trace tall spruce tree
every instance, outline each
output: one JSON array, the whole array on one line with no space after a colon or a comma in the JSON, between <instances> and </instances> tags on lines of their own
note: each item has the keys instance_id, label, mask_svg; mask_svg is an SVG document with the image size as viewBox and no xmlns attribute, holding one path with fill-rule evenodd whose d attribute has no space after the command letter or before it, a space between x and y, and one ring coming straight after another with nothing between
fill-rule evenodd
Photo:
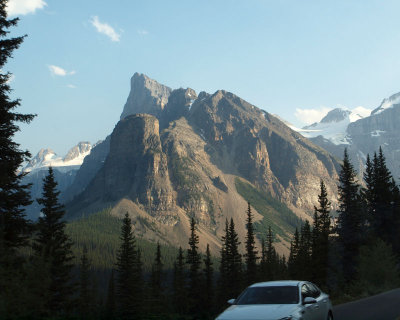
<instances>
[{"instance_id":1,"label":"tall spruce tree","mask_svg":"<svg viewBox=\"0 0 400 320\"><path fill-rule=\"evenodd\" d=\"M108 320L115 319L116 317L116 307L115 292L114 271L112 269L111 274L109 280L106 300L105 311L105 318Z\"/></svg>"},{"instance_id":2,"label":"tall spruce tree","mask_svg":"<svg viewBox=\"0 0 400 320\"><path fill-rule=\"evenodd\" d=\"M311 258L312 242L312 233L310 225L308 219L304 224L301 229L300 236L299 247L297 257L297 264L299 275L303 280L312 280L312 262Z\"/></svg>"},{"instance_id":3,"label":"tall spruce tree","mask_svg":"<svg viewBox=\"0 0 400 320\"><path fill-rule=\"evenodd\" d=\"M24 297L21 296L24 276L22 258L18 249L27 245L30 228L25 218L24 207L30 204L29 185L24 185L21 181L23 174L18 171L22 163L30 157L29 152L21 150L19 144L14 141L15 134L19 129L18 123L28 123L33 119L34 115L16 113L15 109L20 105L20 101L10 99L9 95L11 90L9 82L12 76L10 72L4 73L4 67L13 53L23 41L23 37L8 37L10 28L17 25L18 19L7 19L7 0L0 0L0 119L0 299L3 303L0 307L0 317L11 315L18 316L24 312L23 308Z\"/></svg>"},{"instance_id":4,"label":"tall spruce tree","mask_svg":"<svg viewBox=\"0 0 400 320\"><path fill-rule=\"evenodd\" d=\"M94 293L92 280L91 275L91 265L90 261L88 257L87 247L85 245L83 248L82 255L80 260L79 277L79 291L78 304L79 314L81 319L89 319L93 315L94 309Z\"/></svg>"},{"instance_id":5,"label":"tall spruce tree","mask_svg":"<svg viewBox=\"0 0 400 320\"><path fill-rule=\"evenodd\" d=\"M117 254L117 261L116 265L117 275L117 280L116 293L118 298L119 308L119 315L124 319L133 319L138 318L143 304L142 285L142 277L140 256L140 252L136 246L136 240L132 230L132 223L127 212L124 217L120 235L121 244Z\"/></svg>"},{"instance_id":6,"label":"tall spruce tree","mask_svg":"<svg viewBox=\"0 0 400 320\"><path fill-rule=\"evenodd\" d=\"M235 229L235 225L232 217L229 226L228 240L227 253L226 251L227 258L228 280L227 292L229 293L231 298L236 298L243 289L242 263L242 259L241 255L239 251L239 247L240 243L238 235Z\"/></svg>"},{"instance_id":7,"label":"tall spruce tree","mask_svg":"<svg viewBox=\"0 0 400 320\"><path fill-rule=\"evenodd\" d=\"M179 314L185 314L187 311L187 292L186 285L185 264L183 252L182 247L179 247L178 255L176 260L174 264L173 283L173 301L174 311Z\"/></svg>"},{"instance_id":8,"label":"tall spruce tree","mask_svg":"<svg viewBox=\"0 0 400 320\"><path fill-rule=\"evenodd\" d=\"M299 270L298 256L300 245L300 238L298 229L296 228L291 245L289 257L288 262L288 270L289 276L293 279L301 279L301 276Z\"/></svg>"},{"instance_id":9,"label":"tall spruce tree","mask_svg":"<svg viewBox=\"0 0 400 320\"><path fill-rule=\"evenodd\" d=\"M198 299L201 290L200 285L200 274L201 258L200 254L198 250L199 237L196 232L196 223L194 218L192 216L190 225L191 231L189 242L189 247L187 251L186 263L189 265L188 280L188 286L191 309L195 313L200 311L200 305Z\"/></svg>"},{"instance_id":10,"label":"tall spruce tree","mask_svg":"<svg viewBox=\"0 0 400 320\"><path fill-rule=\"evenodd\" d=\"M250 202L248 202L247 216L246 223L247 232L245 245L246 251L245 255L246 273L246 285L249 285L257 281L258 277L257 273L258 269L257 262L259 258L258 256L258 252L255 245L255 238L253 222L253 216L251 210Z\"/></svg>"},{"instance_id":11,"label":"tall spruce tree","mask_svg":"<svg viewBox=\"0 0 400 320\"><path fill-rule=\"evenodd\" d=\"M161 253L161 247L158 241L157 245L155 258L152 266L151 279L151 291L150 295L151 295L150 301L151 313L156 314L161 314L165 311L164 289L163 284L164 278L163 265Z\"/></svg>"},{"instance_id":12,"label":"tall spruce tree","mask_svg":"<svg viewBox=\"0 0 400 320\"><path fill-rule=\"evenodd\" d=\"M214 282L213 275L214 277L213 263L211 259L211 255L210 251L209 244L207 244L206 252L206 256L203 260L204 264L203 272L204 284L202 292L203 299L204 313L209 316L213 314L214 310Z\"/></svg>"},{"instance_id":13,"label":"tall spruce tree","mask_svg":"<svg viewBox=\"0 0 400 320\"><path fill-rule=\"evenodd\" d=\"M261 254L259 267L258 278L259 276L258 281L266 281L265 275L267 274L267 251L265 242L267 242L263 239L261 239Z\"/></svg>"},{"instance_id":14,"label":"tall spruce tree","mask_svg":"<svg viewBox=\"0 0 400 320\"><path fill-rule=\"evenodd\" d=\"M43 180L43 190L42 197L36 200L42 206L41 213L36 227L37 231L33 247L36 257L40 257L49 266L49 272L50 284L47 292L47 296L46 300L49 313L53 315L59 314L65 312L69 307L70 299L74 289L71 280L71 272L73 265L72 241L66 233L65 229L66 225L64 218L65 213L64 206L60 204L58 198L60 193L57 189L57 182L55 181L53 169L49 167L47 176Z\"/></svg>"},{"instance_id":15,"label":"tall spruce tree","mask_svg":"<svg viewBox=\"0 0 400 320\"><path fill-rule=\"evenodd\" d=\"M355 267L355 260L358 255L358 251L361 244L363 243L365 234L364 226L365 226L363 215L361 208L361 201L359 193L359 186L356 179L356 173L350 160L346 149L345 148L343 162L339 176L339 184L338 188L339 200L339 214L337 227L338 239L340 243L342 252L342 262L343 274L345 281L349 281L354 278L356 270Z\"/></svg>"},{"instance_id":16,"label":"tall spruce tree","mask_svg":"<svg viewBox=\"0 0 400 320\"><path fill-rule=\"evenodd\" d=\"M320 184L320 193L318 197L319 207L314 207L314 221L312 233L313 237L312 242L312 262L313 266L312 271L312 280L320 286L326 286L328 267L329 246L330 224L331 226L330 210L330 202L327 198L328 194L324 183L321 179Z\"/></svg>"},{"instance_id":17,"label":"tall spruce tree","mask_svg":"<svg viewBox=\"0 0 400 320\"><path fill-rule=\"evenodd\" d=\"M275 280L276 279L277 267L277 254L273 244L274 240L274 238L271 227L269 225L268 230L267 238L266 259L266 272L265 276L267 281Z\"/></svg>"},{"instance_id":18,"label":"tall spruce tree","mask_svg":"<svg viewBox=\"0 0 400 320\"><path fill-rule=\"evenodd\" d=\"M230 237L229 234L229 224L227 218L225 222L224 236L222 236L221 241L222 244L220 252L219 276L217 283L218 305L223 306L226 302L230 298L229 293L226 288L228 287L229 280L228 257L227 258L229 245L228 241Z\"/></svg>"}]
</instances>

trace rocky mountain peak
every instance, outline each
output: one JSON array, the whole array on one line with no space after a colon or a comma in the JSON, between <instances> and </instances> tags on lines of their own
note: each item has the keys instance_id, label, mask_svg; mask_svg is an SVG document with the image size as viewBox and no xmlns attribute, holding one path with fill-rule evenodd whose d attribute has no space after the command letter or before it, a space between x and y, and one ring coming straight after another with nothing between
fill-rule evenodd
<instances>
[{"instance_id":1,"label":"rocky mountain peak","mask_svg":"<svg viewBox=\"0 0 400 320\"><path fill-rule=\"evenodd\" d=\"M336 108L328 112L328 114L319 122L323 123L327 123L338 122L345 120L351 113L351 111L349 110L345 110L340 108Z\"/></svg>"},{"instance_id":2,"label":"rocky mountain peak","mask_svg":"<svg viewBox=\"0 0 400 320\"><path fill-rule=\"evenodd\" d=\"M90 153L92 146L90 143L90 142L85 141L87 142L80 142L75 146L70 149L67 154L64 158L64 162L66 162L71 161L80 157L84 155L85 156Z\"/></svg>"},{"instance_id":3,"label":"rocky mountain peak","mask_svg":"<svg viewBox=\"0 0 400 320\"><path fill-rule=\"evenodd\" d=\"M382 102L378 108L374 109L371 113L371 115L375 115L378 114L387 109L389 109L396 105L400 104L400 92L395 94L394 94L388 98L385 98Z\"/></svg>"},{"instance_id":4,"label":"rocky mountain peak","mask_svg":"<svg viewBox=\"0 0 400 320\"><path fill-rule=\"evenodd\" d=\"M172 91L169 97L168 102L163 111L163 114L160 120L161 127L164 128L168 126L169 122L176 120L183 116L187 116L194 102L197 98L197 94L193 89L189 88L185 89L181 88Z\"/></svg>"},{"instance_id":5,"label":"rocky mountain peak","mask_svg":"<svg viewBox=\"0 0 400 320\"><path fill-rule=\"evenodd\" d=\"M163 85L143 74L139 73L135 73L131 79L131 89L122 113L120 118L122 119L132 114L145 113L159 117L165 106L171 93L172 89Z\"/></svg>"}]
</instances>

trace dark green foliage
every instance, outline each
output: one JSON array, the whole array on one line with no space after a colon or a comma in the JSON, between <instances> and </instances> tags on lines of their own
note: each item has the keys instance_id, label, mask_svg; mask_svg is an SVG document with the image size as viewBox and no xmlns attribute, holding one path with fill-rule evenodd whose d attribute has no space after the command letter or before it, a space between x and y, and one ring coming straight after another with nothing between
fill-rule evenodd
<instances>
[{"instance_id":1,"label":"dark green foliage","mask_svg":"<svg viewBox=\"0 0 400 320\"><path fill-rule=\"evenodd\" d=\"M128 213L126 213L121 230L121 234L120 238L121 242L120 248L117 254L116 271L117 269L117 280L116 293L118 298L119 310L120 316L124 319L133 319L139 315L143 304L143 298L142 291L143 287L142 282L142 274L140 257L140 253L136 246L136 241L132 229L131 219L129 217Z\"/></svg>"},{"instance_id":2,"label":"dark green foliage","mask_svg":"<svg viewBox=\"0 0 400 320\"><path fill-rule=\"evenodd\" d=\"M189 240L189 247L187 251L186 263L189 265L188 280L188 286L190 302L191 307L192 311L196 312L200 311L200 305L198 299L200 295L201 288L200 287L200 275L201 257L198 251L199 236L196 233L196 222L192 216L190 226L191 230L191 234Z\"/></svg>"},{"instance_id":3,"label":"dark green foliage","mask_svg":"<svg viewBox=\"0 0 400 320\"><path fill-rule=\"evenodd\" d=\"M294 228L302 226L302 220L295 215L287 206L274 198L266 192L258 190L248 183L245 182L238 178L235 178L235 185L238 193L246 200L251 203L253 208L264 217L260 222L254 223L254 229L259 236L267 231L270 225L274 233L289 241L287 234L294 232Z\"/></svg>"},{"instance_id":4,"label":"dark green foliage","mask_svg":"<svg viewBox=\"0 0 400 320\"><path fill-rule=\"evenodd\" d=\"M338 188L339 198L339 214L337 230L342 251L342 258L343 274L346 281L349 281L354 278L356 270L355 269L355 258L357 258L359 246L363 243L365 234L364 221L359 193L359 186L356 180L356 173L352 165L348 156L347 150L345 150L343 163L341 166L341 171L339 175L339 184Z\"/></svg>"},{"instance_id":5,"label":"dark green foliage","mask_svg":"<svg viewBox=\"0 0 400 320\"><path fill-rule=\"evenodd\" d=\"M327 191L324 183L321 179L320 184L320 193L318 197L319 207L314 209L314 222L312 232L312 280L318 285L324 287L326 286L328 268L329 244L329 236L331 232L330 227L331 223L330 210L330 203L327 197Z\"/></svg>"},{"instance_id":6,"label":"dark green foliage","mask_svg":"<svg viewBox=\"0 0 400 320\"><path fill-rule=\"evenodd\" d=\"M24 185L20 182L24 175L18 171L22 163L30 157L29 151L19 150L19 144L14 141L14 135L19 129L18 122L28 123L33 119L34 115L16 113L15 109L20 105L20 101L10 99L9 95L11 91L9 84L11 73L4 73L4 67L14 51L20 46L24 37L7 38L10 32L8 29L17 25L18 19L7 19L7 0L0 0L0 7L0 125L0 318L17 317L25 312L24 299L24 283L26 275L23 268L25 263L17 250L26 246L30 231L29 224L25 218L24 207L28 206L31 202L29 194L29 185Z\"/></svg>"},{"instance_id":7,"label":"dark green foliage","mask_svg":"<svg viewBox=\"0 0 400 320\"><path fill-rule=\"evenodd\" d=\"M400 285L400 276L397 257L393 253L391 246L380 239L373 239L373 241L360 247L359 254L357 258L357 277L351 287L351 294L358 296L368 296L399 287Z\"/></svg>"},{"instance_id":8,"label":"dark green foliage","mask_svg":"<svg viewBox=\"0 0 400 320\"><path fill-rule=\"evenodd\" d=\"M180 246L176 261L174 264L173 283L173 299L174 311L179 314L185 314L187 310L187 295L186 284L185 265L183 253L183 250Z\"/></svg>"},{"instance_id":9,"label":"dark green foliage","mask_svg":"<svg viewBox=\"0 0 400 320\"><path fill-rule=\"evenodd\" d=\"M114 270L112 270L109 281L108 286L106 303L105 308L105 318L108 319L115 319L116 317L116 299L115 301L116 296L115 289Z\"/></svg>"},{"instance_id":10,"label":"dark green foliage","mask_svg":"<svg viewBox=\"0 0 400 320\"><path fill-rule=\"evenodd\" d=\"M202 290L202 300L203 312L207 315L212 315L215 309L214 296L215 296L214 291L214 275L213 264L210 251L209 244L207 244L206 252L206 256L203 260L204 264L203 272L204 284Z\"/></svg>"},{"instance_id":11,"label":"dark green foliage","mask_svg":"<svg viewBox=\"0 0 400 320\"><path fill-rule=\"evenodd\" d=\"M229 299L236 298L243 288L242 281L242 262L241 255L239 252L239 248L240 242L237 235L232 217L229 224L226 220L225 233L222 239L222 241L220 271L220 277L218 282L219 286L219 299L221 304L225 303Z\"/></svg>"},{"instance_id":12,"label":"dark green foliage","mask_svg":"<svg viewBox=\"0 0 400 320\"><path fill-rule=\"evenodd\" d=\"M257 262L259 258L258 255L257 249L256 251L254 230L250 203L248 201L247 218L246 223L247 233L245 245L246 251L245 255L246 273L246 284L249 285L255 283L258 277L257 272L258 271Z\"/></svg>"},{"instance_id":13,"label":"dark green foliage","mask_svg":"<svg viewBox=\"0 0 400 320\"><path fill-rule=\"evenodd\" d=\"M296 263L298 270L298 276L300 276L302 280L311 280L312 276L312 262L311 258L312 248L312 234L310 225L307 220L301 229L298 253L297 251Z\"/></svg>"},{"instance_id":14,"label":"dark green foliage","mask_svg":"<svg viewBox=\"0 0 400 320\"><path fill-rule=\"evenodd\" d=\"M300 239L298 230L297 227L294 234L294 238L291 242L290 253L288 261L288 268L289 276L293 279L301 279L301 274L298 263L298 256L300 245Z\"/></svg>"},{"instance_id":15,"label":"dark green foliage","mask_svg":"<svg viewBox=\"0 0 400 320\"><path fill-rule=\"evenodd\" d=\"M58 197L60 192L56 190L57 186L52 168L49 167L48 175L43 179L43 189L42 198L36 200L42 207L41 211L42 215L39 218L36 228L37 230L33 246L34 251L37 259L43 259L43 263L48 266L50 282L49 286L45 291L45 299L48 311L51 315L62 314L69 308L70 298L73 292L73 287L71 283L71 275L73 255L71 250L72 242L65 231L65 222L63 219L65 213L63 205L59 204Z\"/></svg>"},{"instance_id":16,"label":"dark green foliage","mask_svg":"<svg viewBox=\"0 0 400 320\"><path fill-rule=\"evenodd\" d=\"M78 307L79 315L81 319L89 319L93 315L95 306L95 291L93 287L93 282L91 275L91 265L89 260L87 256L87 250L86 245L83 249L79 271L79 290Z\"/></svg>"},{"instance_id":17,"label":"dark green foliage","mask_svg":"<svg viewBox=\"0 0 400 320\"><path fill-rule=\"evenodd\" d=\"M165 312L166 307L165 303L164 288L163 284L164 278L163 266L161 254L161 247L159 241L157 244L156 254L152 268L150 283L150 290L151 288L149 305L151 314L161 314Z\"/></svg>"}]
</instances>

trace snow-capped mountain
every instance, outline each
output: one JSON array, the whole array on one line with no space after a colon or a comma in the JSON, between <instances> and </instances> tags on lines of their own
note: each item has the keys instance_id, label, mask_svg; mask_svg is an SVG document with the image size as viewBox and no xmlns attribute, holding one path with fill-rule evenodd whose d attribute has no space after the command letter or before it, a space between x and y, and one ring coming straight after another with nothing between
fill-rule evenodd
<instances>
[{"instance_id":1,"label":"snow-capped mountain","mask_svg":"<svg viewBox=\"0 0 400 320\"><path fill-rule=\"evenodd\" d=\"M292 128L321 147L327 150L340 159L342 159L344 149L347 148L354 165L359 172L363 172L367 153L371 156L381 147L385 155L388 167L395 179L399 179L400 175L400 107L400 92L383 100L381 104L369 114L369 110L361 107L356 108L352 111L338 108L330 111L320 122L305 127L301 129Z\"/></svg>"},{"instance_id":2,"label":"snow-capped mountain","mask_svg":"<svg viewBox=\"0 0 400 320\"><path fill-rule=\"evenodd\" d=\"M350 144L349 138L347 133L347 129L350 123L351 123L369 116L371 111L362 107L359 107L352 110L345 109L341 108L336 108L328 112L328 113L320 122L304 127L300 130L298 130L302 135L308 138L314 138L318 136L322 136L326 139L330 140L333 144L338 145L342 144L346 145Z\"/></svg>"},{"instance_id":3,"label":"snow-capped mountain","mask_svg":"<svg viewBox=\"0 0 400 320\"><path fill-rule=\"evenodd\" d=\"M24 172L31 172L36 170L40 170L47 167L51 166L58 169L59 171L66 172L71 170L78 169L83 162L84 158L90 153L92 146L89 142L79 142L77 145L70 149L65 157L60 157L51 149L41 149L37 154L22 170Z\"/></svg>"},{"instance_id":4,"label":"snow-capped mountain","mask_svg":"<svg viewBox=\"0 0 400 320\"><path fill-rule=\"evenodd\" d=\"M28 174L23 179L23 183L31 183L32 185L30 191L32 200L35 200L31 205L26 208L26 214L29 219L36 220L39 216L40 208L35 199L39 198L42 195L43 179L47 174L49 166L52 166L54 170L54 175L58 184L57 189L61 192L65 190L74 182L76 174L82 164L85 157L89 155L93 146L88 142L79 142L78 144L70 149L65 157L60 157L52 149L41 149L22 170L22 171Z\"/></svg>"}]
</instances>

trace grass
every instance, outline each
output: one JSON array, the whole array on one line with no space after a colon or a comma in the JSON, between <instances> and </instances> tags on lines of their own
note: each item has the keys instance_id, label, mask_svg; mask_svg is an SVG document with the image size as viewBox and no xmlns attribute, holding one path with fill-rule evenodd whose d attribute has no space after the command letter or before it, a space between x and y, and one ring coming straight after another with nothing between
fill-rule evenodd
<instances>
[{"instance_id":1,"label":"grass","mask_svg":"<svg viewBox=\"0 0 400 320\"><path fill-rule=\"evenodd\" d=\"M239 178L235 178L235 185L238 192L244 199L250 202L251 206L257 210L257 212L263 216L262 220L255 223L255 229L259 238L265 237L269 226L270 226L274 234L280 236L284 239L289 241L291 240L291 236L294 232L296 227L298 228L302 225L303 221L292 212L286 205L275 199L268 193L255 187Z\"/></svg>"}]
</instances>

